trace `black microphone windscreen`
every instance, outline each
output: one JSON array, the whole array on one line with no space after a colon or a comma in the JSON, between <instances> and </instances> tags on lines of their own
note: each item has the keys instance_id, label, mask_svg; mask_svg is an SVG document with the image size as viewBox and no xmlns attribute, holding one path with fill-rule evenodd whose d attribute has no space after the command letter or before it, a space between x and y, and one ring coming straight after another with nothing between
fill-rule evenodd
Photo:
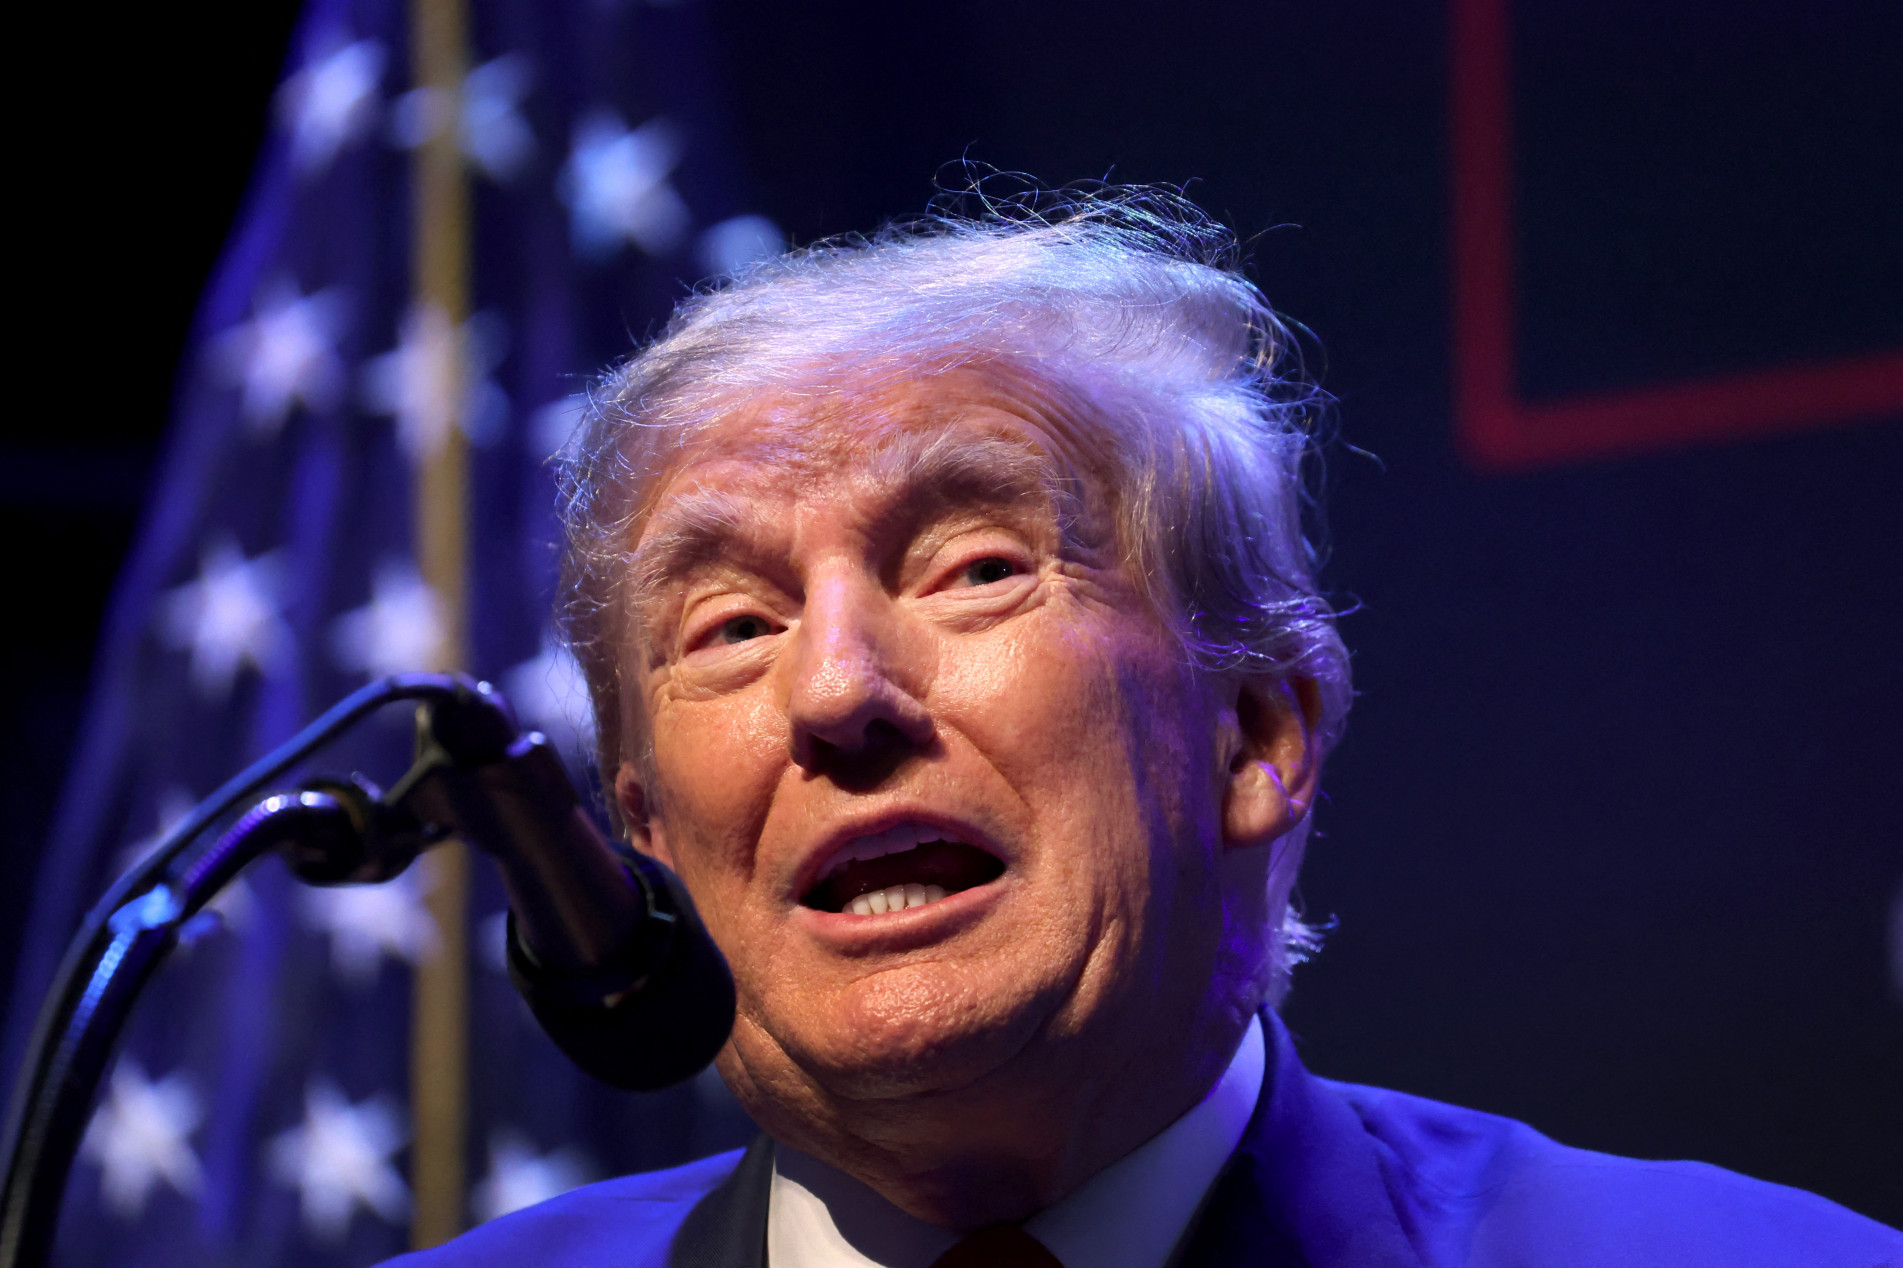
<instances>
[{"instance_id":1,"label":"black microphone windscreen","mask_svg":"<svg viewBox=\"0 0 1903 1268\"><path fill-rule=\"evenodd\" d=\"M639 869L647 883L664 887L661 903L672 908L674 920L657 963L647 971L639 985L612 1004L579 1004L543 984L548 979L520 955L520 945L511 942L510 968L517 987L549 1038L583 1071L609 1085L633 1091L654 1091L683 1082L710 1064L728 1038L735 1017L735 988L728 964L699 919L683 886L670 870L644 858Z\"/></svg>"}]
</instances>

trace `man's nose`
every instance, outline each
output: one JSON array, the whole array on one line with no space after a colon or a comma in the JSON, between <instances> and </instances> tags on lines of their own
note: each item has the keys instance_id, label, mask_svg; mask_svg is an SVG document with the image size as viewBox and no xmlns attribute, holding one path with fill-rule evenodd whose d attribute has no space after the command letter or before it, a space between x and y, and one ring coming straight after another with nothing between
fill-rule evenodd
<instances>
[{"instance_id":1,"label":"man's nose","mask_svg":"<svg viewBox=\"0 0 1903 1268\"><path fill-rule=\"evenodd\" d=\"M788 711L792 760L811 772L838 762L922 746L932 737L934 724L916 693L915 674L907 673L906 639L898 613L875 580L854 576L830 578L810 586L797 633Z\"/></svg>"}]
</instances>

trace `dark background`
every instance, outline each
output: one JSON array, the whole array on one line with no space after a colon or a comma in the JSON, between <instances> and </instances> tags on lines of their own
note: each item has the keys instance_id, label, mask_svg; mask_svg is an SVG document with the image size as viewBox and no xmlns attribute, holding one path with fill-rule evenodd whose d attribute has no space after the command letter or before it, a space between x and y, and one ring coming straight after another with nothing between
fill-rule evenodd
<instances>
[{"instance_id":1,"label":"dark background","mask_svg":"<svg viewBox=\"0 0 1903 1268\"><path fill-rule=\"evenodd\" d=\"M1310 916L1338 918L1325 955L1301 972L1288 1014L1314 1069L1523 1117L1568 1143L1638 1155L1695 1157L1818 1191L1892 1223L1903 1222L1903 916L1903 512L1903 419L1510 476L1477 474L1457 457L1449 405L1446 14L1442 3L976 3L925 9L852 0L705 0L753 200L800 242L923 208L940 165L961 155L1056 182L1088 176L1176 183L1254 240L1254 274L1276 304L1319 336L1345 442L1331 457L1332 588L1359 607L1344 623L1362 695L1330 780L1304 887ZM1521 392L1537 399L1903 346L1903 10L1890 1L1532 4L1515 5ZM6 845L0 955L11 961L39 847L74 736L96 629L137 518L192 308L242 194L294 12L275 3L44 17L23 44L42 72L66 77L22 117L25 231L16 239L21 393L0 437L0 529L11 543L0 791Z\"/></svg>"}]
</instances>

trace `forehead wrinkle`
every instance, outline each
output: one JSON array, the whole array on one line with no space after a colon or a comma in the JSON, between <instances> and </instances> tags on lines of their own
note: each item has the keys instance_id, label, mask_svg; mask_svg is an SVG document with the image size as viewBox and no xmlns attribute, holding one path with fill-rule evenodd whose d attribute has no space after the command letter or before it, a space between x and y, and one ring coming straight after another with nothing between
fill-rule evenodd
<instances>
[{"instance_id":1,"label":"forehead wrinkle","mask_svg":"<svg viewBox=\"0 0 1903 1268\"><path fill-rule=\"evenodd\" d=\"M798 483L813 489L808 499L823 497L813 482L839 479L868 509L859 517L862 529L875 532L922 521L962 505L1002 508L1042 498L1057 516L1060 535L1070 542L1080 518L1079 480L1061 459L1031 438L1001 426L957 427L959 401L945 421L930 417L941 410L878 411L870 417L838 407L800 418L774 412L758 419L756 428L713 444L702 457L715 463L718 474L685 490L664 492L654 506L627 572L630 610L639 615L663 587L698 568L735 555L753 496Z\"/></svg>"},{"instance_id":2,"label":"forehead wrinkle","mask_svg":"<svg viewBox=\"0 0 1903 1268\"><path fill-rule=\"evenodd\" d=\"M947 431L889 436L844 474L846 484L870 509L860 518L865 529L887 528L895 519L915 520L960 505L1005 506L1050 493L1053 480L1046 457L1028 445L998 434L963 435ZM648 597L671 580L732 554L743 535L752 494L782 485L787 474L806 479L837 473L816 462L787 470L779 445L758 456L765 470L729 471L732 488L702 485L664 499L630 566L631 589L636 596ZM729 455L727 463L744 464L750 455ZM814 490L808 501L834 496Z\"/></svg>"},{"instance_id":3,"label":"forehead wrinkle","mask_svg":"<svg viewBox=\"0 0 1903 1268\"><path fill-rule=\"evenodd\" d=\"M1054 475L1048 457L1024 442L995 433L962 434L948 430L935 433L912 432L893 437L871 454L861 478L878 499L882 519L898 515L915 519L964 504L1003 507L1053 492Z\"/></svg>"}]
</instances>

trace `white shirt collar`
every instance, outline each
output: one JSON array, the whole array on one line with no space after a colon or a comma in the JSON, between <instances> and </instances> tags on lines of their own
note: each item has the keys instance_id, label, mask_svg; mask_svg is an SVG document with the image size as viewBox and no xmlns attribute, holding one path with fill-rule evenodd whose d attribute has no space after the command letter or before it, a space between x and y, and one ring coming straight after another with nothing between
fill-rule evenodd
<instances>
[{"instance_id":1,"label":"white shirt collar","mask_svg":"<svg viewBox=\"0 0 1903 1268\"><path fill-rule=\"evenodd\" d=\"M1175 1122L1054 1205L1027 1220L1024 1226L1068 1268L1163 1268L1208 1190L1236 1148L1256 1107L1266 1067L1265 1042L1259 1018L1252 1020L1233 1059L1209 1095ZM914 1219L856 1180L810 1156L782 1147L776 1150L767 1228L768 1268L925 1268L960 1239L959 1234Z\"/></svg>"}]
</instances>

